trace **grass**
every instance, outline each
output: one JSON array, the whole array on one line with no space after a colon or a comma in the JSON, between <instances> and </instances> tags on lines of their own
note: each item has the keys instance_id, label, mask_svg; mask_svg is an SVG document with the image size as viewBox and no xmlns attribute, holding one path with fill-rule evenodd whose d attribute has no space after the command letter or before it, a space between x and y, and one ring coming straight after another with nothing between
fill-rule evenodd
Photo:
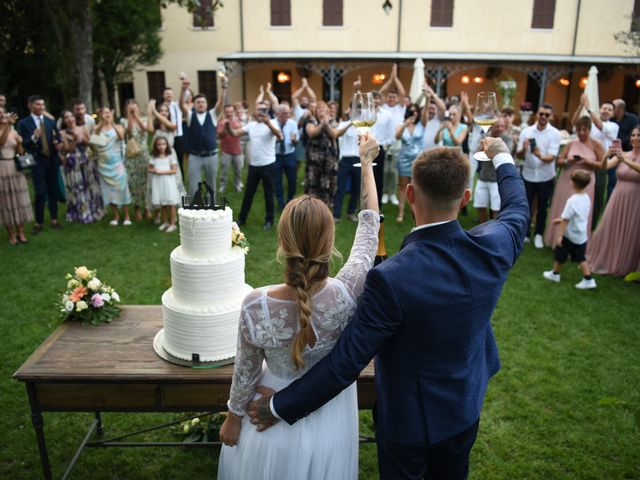
<instances>
[{"instance_id":1,"label":"grass","mask_svg":"<svg viewBox=\"0 0 640 480\"><path fill-rule=\"evenodd\" d=\"M632 416L640 408L639 287L618 278L597 276L598 290L581 292L572 287L581 277L574 265L565 267L562 284L542 280L541 272L551 266L550 250L537 250L528 245L510 274L493 319L503 367L491 382L482 415L479 436L472 453L471 479L640 479L640 431ZM92 225L66 225L62 233L47 229L26 246L10 247L4 235L0 237L0 335L4 341L0 353L0 478L24 479L41 478L40 464L24 386L9 377L55 328L55 302L64 285L64 274L82 263L99 270L100 278L117 288L126 304L158 304L162 293L170 284L169 253L179 242L178 234L162 234L151 224L112 228L105 221ZM215 478L217 455L206 449L91 449L83 454L71 478L82 479ZM275 260L275 233L261 231L264 213L261 190L244 229L252 246L246 265L247 283L256 286L280 282L282 269ZM45 414L45 428L55 479L60 477L91 420L90 414ZM104 414L107 432L119 433L178 417L167 414ZM390 254L397 251L410 226L410 219L397 226L395 206L386 205L385 243ZM360 479L377 479L376 446L363 445L360 450ZM345 218L337 227L337 246L346 260L356 226ZM361 411L361 431L371 431L371 414ZM171 432L152 433L140 438L162 440L171 438ZM241 194L227 195L237 216ZM476 213L460 219L468 229ZM334 273L343 262L336 261Z\"/></svg>"}]
</instances>

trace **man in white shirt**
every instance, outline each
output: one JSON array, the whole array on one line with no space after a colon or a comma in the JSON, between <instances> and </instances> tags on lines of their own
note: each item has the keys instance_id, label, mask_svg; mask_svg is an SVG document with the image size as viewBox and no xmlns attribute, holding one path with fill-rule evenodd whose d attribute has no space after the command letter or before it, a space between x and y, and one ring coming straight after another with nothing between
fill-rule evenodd
<instances>
[{"instance_id":1,"label":"man in white shirt","mask_svg":"<svg viewBox=\"0 0 640 480\"><path fill-rule=\"evenodd\" d=\"M360 197L360 184L361 180L360 171L360 167L354 167L356 163L360 162L358 144L358 130L351 124L351 120L344 120L339 123L337 130L345 132L338 139L340 159L339 159L337 189L334 206L333 215L337 222L341 219L342 207L348 179L351 179L351 186L350 197L347 209L347 215L350 220L357 222L358 220L356 211L358 207L358 201Z\"/></svg>"},{"instance_id":2,"label":"man in white shirt","mask_svg":"<svg viewBox=\"0 0 640 480\"><path fill-rule=\"evenodd\" d=\"M386 96L386 103L380 108L387 110L391 116L392 120L383 139L379 139L381 144L385 149L385 157L383 187L382 203L385 204L389 201L395 205L399 204L396 194L398 179L397 162L401 146L401 142L395 139L396 128L405 121L405 114L406 108L404 104L399 101L405 97L405 89L398 76L397 69L397 64L393 64L389 80L380 88L379 93Z\"/></svg>"},{"instance_id":3,"label":"man in white shirt","mask_svg":"<svg viewBox=\"0 0 640 480\"><path fill-rule=\"evenodd\" d=\"M266 214L263 229L270 230L273 226L274 214L273 185L276 157L276 141L282 141L284 137L278 126L276 121L269 118L267 105L263 102L257 102L254 116L255 120L251 121L239 129L234 129L227 123L227 133L237 137L244 135L249 135L249 165L245 192L240 213L238 217L238 225L240 226L246 223L253 199L260 181L262 181L265 199Z\"/></svg>"},{"instance_id":4,"label":"man in white shirt","mask_svg":"<svg viewBox=\"0 0 640 480\"><path fill-rule=\"evenodd\" d=\"M517 157L524 157L524 163L522 175L530 208L533 212L533 201L537 198L537 209L534 242L535 248L543 248L543 234L545 229L549 202L553 194L556 171L556 159L559 152L561 136L558 130L549 123L553 113L553 106L549 104L542 104L538 109L536 123L522 130L519 139L517 153ZM530 225L527 231L527 240L530 236Z\"/></svg>"},{"instance_id":5,"label":"man in white shirt","mask_svg":"<svg viewBox=\"0 0 640 480\"><path fill-rule=\"evenodd\" d=\"M423 148L427 149L436 147L435 137L439 129L446 110L446 105L443 100L439 98L434 90L429 86L425 84L423 91L426 97L427 105L424 107L427 108L427 124L424 129Z\"/></svg>"},{"instance_id":6,"label":"man in white shirt","mask_svg":"<svg viewBox=\"0 0 640 480\"><path fill-rule=\"evenodd\" d=\"M387 146L395 142L395 138L394 121L390 113L387 109L381 108L382 102L382 95L377 92L373 92L373 96L376 107L376 122L371 128L372 135L379 141L380 145L379 153L375 160L373 169L379 204L382 202L383 191L384 167L386 160L386 150L385 145Z\"/></svg>"},{"instance_id":7,"label":"man in white shirt","mask_svg":"<svg viewBox=\"0 0 640 480\"><path fill-rule=\"evenodd\" d=\"M175 149L181 171L183 171L183 157L184 153L183 130L183 116L179 104L174 99L174 93L172 88L167 86L163 91L163 100L168 106L170 114L170 121L176 124L174 143L174 149Z\"/></svg>"},{"instance_id":8,"label":"man in white shirt","mask_svg":"<svg viewBox=\"0 0 640 480\"><path fill-rule=\"evenodd\" d=\"M298 142L298 127L296 122L290 118L291 112L290 107L286 104L282 103L276 107L276 122L283 136L282 140L276 141L276 156L274 180L275 194L279 210L282 211L286 203L293 199L296 189L296 146ZM283 173L287 178L287 194L285 200L283 184Z\"/></svg>"}]
</instances>

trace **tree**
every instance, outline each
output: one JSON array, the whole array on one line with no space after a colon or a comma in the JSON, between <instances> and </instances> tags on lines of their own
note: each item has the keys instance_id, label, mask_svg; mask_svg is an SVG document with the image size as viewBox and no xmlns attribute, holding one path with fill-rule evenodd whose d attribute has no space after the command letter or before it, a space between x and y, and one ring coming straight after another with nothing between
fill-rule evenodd
<instances>
[{"instance_id":1,"label":"tree","mask_svg":"<svg viewBox=\"0 0 640 480\"><path fill-rule=\"evenodd\" d=\"M151 65L157 63L162 54L159 31L161 24L160 6L158 0L110 0L106 2L96 3L93 13L93 20L94 32L93 38L94 70L99 72L107 87L108 98L110 106L114 107L114 95L116 82L122 75L130 72L138 65ZM126 11L126 21L116 21L121 19Z\"/></svg>"},{"instance_id":2,"label":"tree","mask_svg":"<svg viewBox=\"0 0 640 480\"><path fill-rule=\"evenodd\" d=\"M6 91L12 99L24 100L29 94L37 92L48 98L54 99L53 103L58 109L76 95L92 106L92 93L99 90L96 73L106 82L110 102L113 106L115 84L123 74L131 72L136 66L156 63L162 55L158 30L161 24L160 10L173 3L187 8L191 13L198 9L213 13L222 6L222 1L205 2L201 0L0 0L0 91Z\"/></svg>"}]
</instances>

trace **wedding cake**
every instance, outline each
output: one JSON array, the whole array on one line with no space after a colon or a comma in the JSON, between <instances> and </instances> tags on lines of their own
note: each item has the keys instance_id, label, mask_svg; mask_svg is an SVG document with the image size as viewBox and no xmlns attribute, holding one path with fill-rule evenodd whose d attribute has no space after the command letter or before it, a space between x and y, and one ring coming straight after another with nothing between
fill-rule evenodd
<instances>
[{"instance_id":1,"label":"wedding cake","mask_svg":"<svg viewBox=\"0 0 640 480\"><path fill-rule=\"evenodd\" d=\"M228 207L218 210L196 210L180 208L178 212L179 217L181 245L175 248L170 255L172 286L162 295L163 328L161 342L162 348L172 356L186 361L217 362L235 357L237 341L238 323L242 301L252 288L245 283L244 269L245 261L245 248L232 245L232 210Z\"/></svg>"}]
</instances>

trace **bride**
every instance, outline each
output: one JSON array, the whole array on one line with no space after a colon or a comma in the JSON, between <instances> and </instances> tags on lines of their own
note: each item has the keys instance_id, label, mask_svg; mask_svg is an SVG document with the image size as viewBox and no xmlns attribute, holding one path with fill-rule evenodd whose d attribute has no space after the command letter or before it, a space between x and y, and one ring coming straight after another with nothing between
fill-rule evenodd
<instances>
[{"instance_id":1,"label":"bride","mask_svg":"<svg viewBox=\"0 0 640 480\"><path fill-rule=\"evenodd\" d=\"M378 243L379 218L376 188L371 164L378 151L378 145L374 138L364 134L359 147L363 174L362 207L354 242L349 259L334 278L328 277L330 260L336 252L334 248L335 227L332 213L326 205L316 198L306 195L298 197L287 204L280 219L278 229L278 257L285 262L284 284L258 288L248 295L243 302L238 338L238 346L228 408L229 412L220 432L220 437L224 445L220 455L218 479L356 479L358 475L358 417L356 383L352 384L327 404L293 425L280 422L265 432L259 433L246 416L248 401L260 396L258 392L266 387L278 391L301 376L330 351L355 311L357 299L363 290L366 274L373 265Z\"/></svg>"}]
</instances>

